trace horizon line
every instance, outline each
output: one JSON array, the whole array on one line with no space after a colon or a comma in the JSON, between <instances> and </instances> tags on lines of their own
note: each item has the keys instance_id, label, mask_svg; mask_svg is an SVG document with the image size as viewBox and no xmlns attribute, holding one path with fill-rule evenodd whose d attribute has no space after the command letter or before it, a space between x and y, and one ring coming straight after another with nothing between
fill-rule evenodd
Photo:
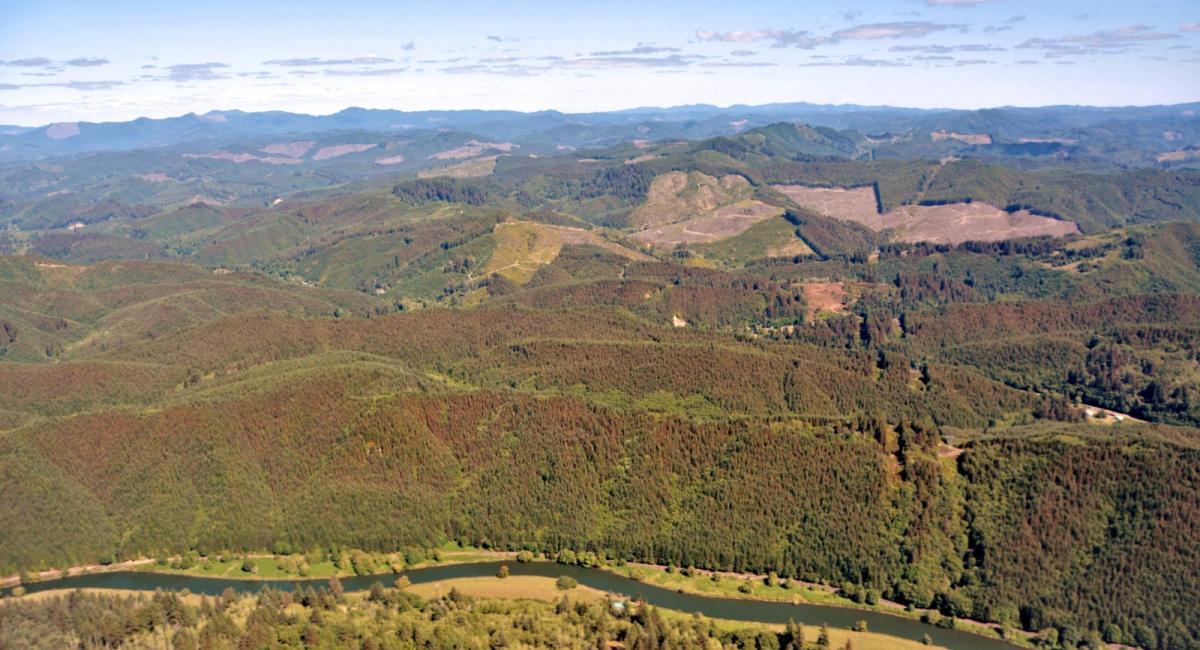
<instances>
[{"instance_id":1,"label":"horizon line","mask_svg":"<svg viewBox=\"0 0 1200 650\"><path fill-rule=\"evenodd\" d=\"M736 103L721 105L703 102L665 106L644 105L593 111L566 111L554 108L545 108L534 110L523 110L500 108L442 108L411 110L399 108L370 108L353 105L328 113L309 113L277 109L255 110L246 110L238 108L214 108L201 112L195 111L158 117L140 115L123 120L61 120L33 125L11 123L2 125L32 130L42 129L57 124L122 124L142 120L152 120L161 121L195 116L200 117L217 114L239 113L248 114L277 113L318 118L334 116L352 110L408 113L413 114L459 112L503 112L531 115L542 113L555 113L566 115L608 114L641 111L668 111L692 108L709 108L719 111L727 111L739 108L759 109L777 106L805 105L828 108L855 108L867 110L900 110L930 112L973 112L991 110L1040 110L1058 108L1093 109L1100 110L1166 108L1200 105L1200 98L1192 101L1171 103L1127 104L1060 104L1018 105L1011 104L978 106L969 108L935 107L921 107L887 104L817 103L801 100L786 102L770 102L759 104Z\"/></svg>"}]
</instances>

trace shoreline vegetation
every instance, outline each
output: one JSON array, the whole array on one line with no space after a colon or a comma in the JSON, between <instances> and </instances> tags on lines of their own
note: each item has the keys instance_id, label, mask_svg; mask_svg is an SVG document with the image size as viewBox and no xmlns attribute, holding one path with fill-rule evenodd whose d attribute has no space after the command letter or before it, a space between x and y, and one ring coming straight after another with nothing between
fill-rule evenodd
<instances>
[{"instance_id":1,"label":"shoreline vegetation","mask_svg":"<svg viewBox=\"0 0 1200 650\"><path fill-rule=\"evenodd\" d=\"M958 617L945 617L936 610L913 608L879 597L878 593L849 585L838 586L778 577L774 574L706 570L689 567L610 560L589 552L560 551L557 555L536 554L531 551L501 551L448 542L438 547L428 549L412 548L390 553L376 553L347 549L332 553L321 550L288 554L258 553L142 558L107 564L94 564L0 578L0 589L83 574L128 571L255 581L298 579L307 580L377 575L388 585L409 570L442 565L503 561L520 562L550 562L598 569L642 583L693 595L764 602L803 603L875 612L917 620L930 625L951 628L1032 648L1036 634L1010 626ZM407 589L424 596L435 595L443 584L464 582L477 590L468 594L484 598L521 598L534 596L501 595L505 592L479 588L478 578L431 581ZM585 587L579 587L595 595L618 596ZM50 590L54 593L74 590ZM522 576L520 582L532 577Z\"/></svg>"},{"instance_id":2,"label":"shoreline vegetation","mask_svg":"<svg viewBox=\"0 0 1200 650\"><path fill-rule=\"evenodd\" d=\"M776 647L794 649L912 650L943 647L861 629L843 629L811 624L775 624L693 615L662 607L616 600L605 592L540 576L452 578L411 586L398 579L392 588L377 585L367 592L342 592L334 579L326 586L291 592L266 589L260 593L207 596L189 593L133 592L96 588L52 590L0 601L0 620L8 607L17 607L26 620L52 616L63 611L107 609L129 619L123 629L103 641L165 641L169 636L173 647L198 647L195 642L221 635L233 641L253 636L253 640L285 639L289 632L298 632L305 646L332 647L323 628L332 628L337 648L350 642L349 634L364 638L361 647L381 647L367 643L367 635L411 637L413 641L448 641L447 631L437 631L438 624L476 628L480 616L488 616L493 643L505 627L538 634L557 623L575 623L575 629L559 627L556 639L544 639L559 647L585 647L571 632L593 635L609 648L658 647L667 639L701 641L700 647ZM420 617L414 625L395 624L414 614L430 616L424 629ZM338 623L373 620L375 628ZM275 630L273 635L264 631L264 621Z\"/></svg>"}]
</instances>

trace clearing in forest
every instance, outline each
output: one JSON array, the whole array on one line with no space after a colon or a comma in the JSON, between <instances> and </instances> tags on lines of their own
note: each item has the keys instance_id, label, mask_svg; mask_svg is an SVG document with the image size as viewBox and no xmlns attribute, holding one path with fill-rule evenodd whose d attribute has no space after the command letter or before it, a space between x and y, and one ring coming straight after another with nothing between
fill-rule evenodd
<instances>
[{"instance_id":1,"label":"clearing in forest","mask_svg":"<svg viewBox=\"0 0 1200 650\"><path fill-rule=\"evenodd\" d=\"M961 203L933 206L902 206L882 216L882 229L895 229L899 238L908 242L925 241L937 243L955 244L967 241L996 241L1008 239L1046 235L1054 237L1060 237L1079 232L1076 223L1036 215L1024 210L1010 213L988 204L976 201L971 203Z\"/></svg>"},{"instance_id":2,"label":"clearing in forest","mask_svg":"<svg viewBox=\"0 0 1200 650\"><path fill-rule=\"evenodd\" d=\"M730 174L719 178L699 172L669 172L655 177L651 183L645 202L632 212L630 221L636 228L646 228L666 225L711 215L719 208L732 205L752 197L754 189L744 177Z\"/></svg>"},{"instance_id":3,"label":"clearing in forest","mask_svg":"<svg viewBox=\"0 0 1200 650\"><path fill-rule=\"evenodd\" d=\"M706 243L722 240L741 234L759 222L781 215L783 209L752 199L747 199L734 204L715 209L708 215L661 226L648 228L633 234L633 239L659 245Z\"/></svg>"},{"instance_id":4,"label":"clearing in forest","mask_svg":"<svg viewBox=\"0 0 1200 650\"><path fill-rule=\"evenodd\" d=\"M1059 237L1079 232L1076 223L1036 215L1024 210L1011 213L980 201L927 206L923 205L902 206L883 214L878 213L872 188L817 188L793 185L773 186L802 207L837 219L857 222L876 231L893 230L897 239L909 242L925 241L936 243L955 244L967 241L991 241L1044 235Z\"/></svg>"},{"instance_id":5,"label":"clearing in forest","mask_svg":"<svg viewBox=\"0 0 1200 650\"><path fill-rule=\"evenodd\" d=\"M471 140L466 145L443 151L433 154L429 159L436 160L447 160L471 158L478 156L484 152L490 150L494 150L509 153L520 146L509 142L500 142L500 143Z\"/></svg>"},{"instance_id":6,"label":"clearing in forest","mask_svg":"<svg viewBox=\"0 0 1200 650\"><path fill-rule=\"evenodd\" d=\"M311 160L318 161L341 156L353 153L357 153L369 150L376 147L376 144L343 144L323 147L317 150L313 155Z\"/></svg>"},{"instance_id":7,"label":"clearing in forest","mask_svg":"<svg viewBox=\"0 0 1200 650\"><path fill-rule=\"evenodd\" d=\"M783 213L782 209L753 199L753 188L744 177L732 174L718 178L699 172L670 172L657 176L652 182L645 202L632 212L630 222L639 230L632 235L634 239L660 246L683 244L711 243L739 235L758 223Z\"/></svg>"},{"instance_id":8,"label":"clearing in forest","mask_svg":"<svg viewBox=\"0 0 1200 650\"><path fill-rule=\"evenodd\" d=\"M497 156L490 156L466 161L445 167L420 171L417 175L421 178L446 177L464 178L488 176L494 172Z\"/></svg>"},{"instance_id":9,"label":"clearing in forest","mask_svg":"<svg viewBox=\"0 0 1200 650\"><path fill-rule=\"evenodd\" d=\"M876 198L873 189L869 187L846 188L830 187L813 187L798 185L775 185L774 188L802 207L817 213L844 220L851 220L870 226L869 220L879 217Z\"/></svg>"},{"instance_id":10,"label":"clearing in forest","mask_svg":"<svg viewBox=\"0 0 1200 650\"><path fill-rule=\"evenodd\" d=\"M306 153L316 144L315 141L298 141L294 142L270 143L259 150L264 153L276 155L282 155L295 158L303 156Z\"/></svg>"},{"instance_id":11,"label":"clearing in forest","mask_svg":"<svg viewBox=\"0 0 1200 650\"><path fill-rule=\"evenodd\" d=\"M805 300L812 311L814 317L816 313L823 312L842 313L846 311L845 304L846 291L843 282L805 282L802 286Z\"/></svg>"},{"instance_id":12,"label":"clearing in forest","mask_svg":"<svg viewBox=\"0 0 1200 650\"><path fill-rule=\"evenodd\" d=\"M498 223L494 230L495 248L484 270L486 274L497 273L519 284L527 283L539 268L554 261L564 245L592 244L610 252L630 259L647 260L653 259L643 254L602 238L597 233L579 228L551 225L525 221Z\"/></svg>"}]
</instances>

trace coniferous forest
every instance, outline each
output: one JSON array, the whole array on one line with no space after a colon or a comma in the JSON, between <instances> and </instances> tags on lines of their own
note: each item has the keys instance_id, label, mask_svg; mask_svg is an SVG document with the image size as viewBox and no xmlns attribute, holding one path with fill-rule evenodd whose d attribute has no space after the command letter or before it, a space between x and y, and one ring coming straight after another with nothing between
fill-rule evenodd
<instances>
[{"instance_id":1,"label":"coniferous forest","mask_svg":"<svg viewBox=\"0 0 1200 650\"><path fill-rule=\"evenodd\" d=\"M386 553L445 544L556 555L561 551L676 567L772 575L1031 633L1029 643L1070 649L1104 643L1160 649L1200 648L1200 175L1189 168L1115 168L1094 159L1063 169L985 156L947 161L865 144L858 133L783 123L715 137L549 151L523 140L536 157L445 131L412 134L428 167L319 183L305 161L285 189L272 174L257 179L285 198L263 202L249 166L218 159L186 158L215 203L153 192L96 175L109 152L63 160L57 178L32 162L0 167L0 575L145 559L337 548ZM622 615L593 602L530 603L451 596L423 599L399 589L348 600L331 590L194 600L173 593L124 597L86 593L0 604L0 647L105 647L160 642L176 648L564 646L806 648L794 628L732 630L636 606ZM970 222L930 241L850 215L804 203L811 190L843 190L877 219L895 210L972 210L986 203L1003 219L1074 225L1070 234L1008 230L979 239ZM167 165L150 150L119 155L123 165ZM58 220L66 211L86 225L68 232ZM44 196L60 184L77 193Z\"/></svg>"}]
</instances>

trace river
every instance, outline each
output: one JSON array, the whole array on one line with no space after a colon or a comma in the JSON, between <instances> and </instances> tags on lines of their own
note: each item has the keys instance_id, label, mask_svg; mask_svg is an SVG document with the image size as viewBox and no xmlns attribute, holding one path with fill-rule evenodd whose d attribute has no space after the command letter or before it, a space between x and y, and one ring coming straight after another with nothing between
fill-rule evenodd
<instances>
[{"instance_id":1,"label":"river","mask_svg":"<svg viewBox=\"0 0 1200 650\"><path fill-rule=\"evenodd\" d=\"M521 563L511 562L484 562L441 565L410 570L403 573L415 584L458 578L495 576L501 563L508 565L511 575L527 575L547 577L570 576L588 587L633 598L639 597L654 606L716 618L771 623L785 623L791 620L810 625L827 624L832 627L849 628L858 620L866 621L870 631L919 641L928 633L935 644L958 650L1010 650L1016 646L961 630L943 629L912 619L880 612L832 606L721 598L679 593L601 570L546 562ZM24 585L28 593L57 589L99 588L149 591L157 589L176 591L186 589L195 594L218 595L230 586L238 592L255 593L265 586L289 591L297 584L325 584L325 579L260 580L204 577L163 573L124 571L73 576ZM391 574L345 577L340 579L345 591L367 590L376 581L390 587L396 576ZM12 589L4 589L0 593L7 595Z\"/></svg>"}]
</instances>

